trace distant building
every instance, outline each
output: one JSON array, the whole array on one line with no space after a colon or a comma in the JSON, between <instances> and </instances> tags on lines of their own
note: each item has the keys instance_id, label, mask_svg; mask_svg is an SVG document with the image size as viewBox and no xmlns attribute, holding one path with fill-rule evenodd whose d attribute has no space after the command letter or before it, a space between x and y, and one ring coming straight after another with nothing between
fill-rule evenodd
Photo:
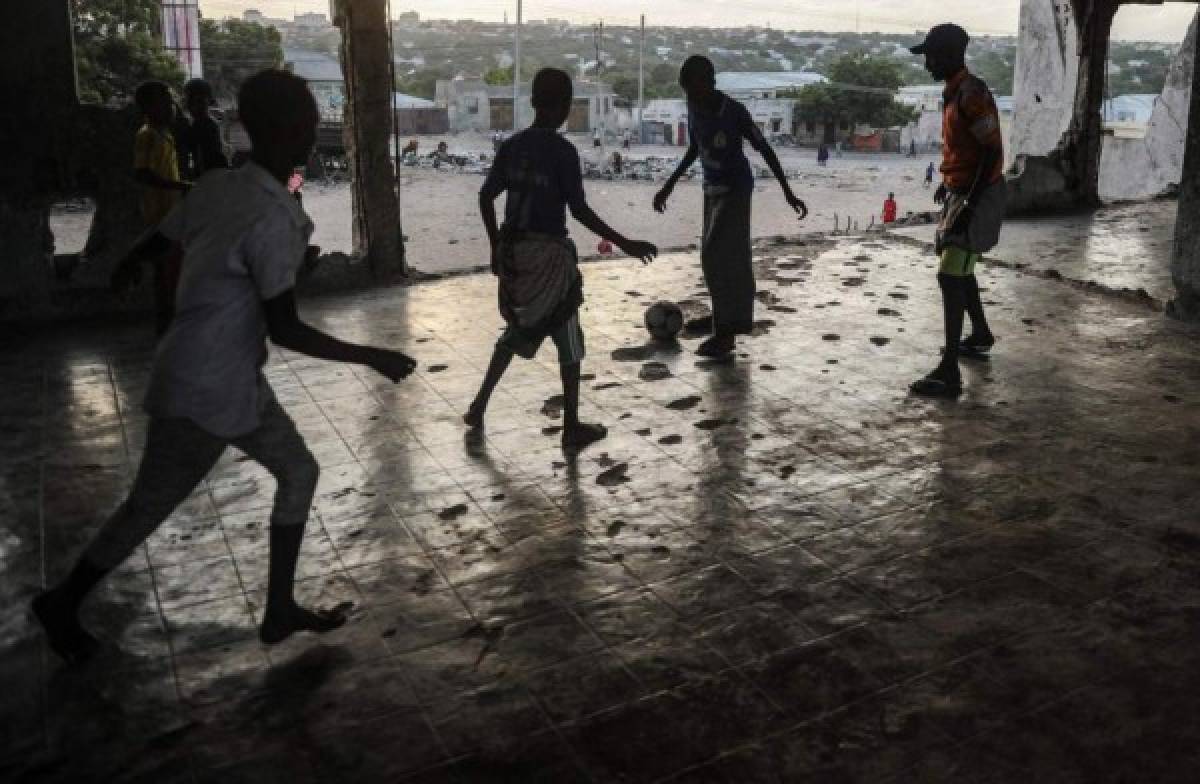
<instances>
[{"instance_id":1,"label":"distant building","mask_svg":"<svg viewBox=\"0 0 1200 784\"><path fill-rule=\"evenodd\" d=\"M316 99L322 120L329 121L342 121L345 101L345 83L339 60L324 53L284 47L284 68L307 80L311 91Z\"/></svg>"},{"instance_id":2,"label":"distant building","mask_svg":"<svg viewBox=\"0 0 1200 784\"><path fill-rule=\"evenodd\" d=\"M1130 94L1120 96L1104 101L1102 108L1102 116L1106 125L1127 125L1144 127L1148 125L1156 102L1160 96L1153 94Z\"/></svg>"},{"instance_id":3,"label":"distant building","mask_svg":"<svg viewBox=\"0 0 1200 784\"><path fill-rule=\"evenodd\" d=\"M809 85L825 83L829 81L821 74L802 71L786 71L782 72L722 72L717 74L717 88L740 100L754 98L777 99L780 93L797 90Z\"/></svg>"},{"instance_id":4,"label":"distant building","mask_svg":"<svg viewBox=\"0 0 1200 784\"><path fill-rule=\"evenodd\" d=\"M294 15L294 23L298 28L308 30L325 28L330 26L328 18L325 14L309 12Z\"/></svg>"},{"instance_id":5,"label":"distant building","mask_svg":"<svg viewBox=\"0 0 1200 784\"><path fill-rule=\"evenodd\" d=\"M435 89L436 106L446 109L450 131L456 132L473 131L512 130L514 126L513 89L511 85L489 85L477 79L438 80ZM620 122L616 106L616 95L608 85L576 82L574 100L567 122L567 132L581 133L601 129L614 134L619 128ZM524 128L532 123L534 112L531 104L529 86L523 84L520 89L517 107L516 128Z\"/></svg>"},{"instance_id":6,"label":"distant building","mask_svg":"<svg viewBox=\"0 0 1200 784\"><path fill-rule=\"evenodd\" d=\"M435 102L415 96L397 92L392 95L396 124L396 132L403 135L419 135L442 134L449 132L448 112L444 107L437 106Z\"/></svg>"},{"instance_id":7,"label":"distant building","mask_svg":"<svg viewBox=\"0 0 1200 784\"><path fill-rule=\"evenodd\" d=\"M203 76L203 67L200 48L198 0L161 0L161 11L162 45L179 62L188 78L198 78Z\"/></svg>"},{"instance_id":8,"label":"distant building","mask_svg":"<svg viewBox=\"0 0 1200 784\"><path fill-rule=\"evenodd\" d=\"M264 20L264 16L262 12L256 9L248 9L243 12L242 19L244 22L262 24Z\"/></svg>"},{"instance_id":9,"label":"distant building","mask_svg":"<svg viewBox=\"0 0 1200 784\"><path fill-rule=\"evenodd\" d=\"M435 87L435 104L447 111L449 129L455 132L492 130L491 107L487 85L481 79L455 79L453 80L437 80Z\"/></svg>"}]
</instances>

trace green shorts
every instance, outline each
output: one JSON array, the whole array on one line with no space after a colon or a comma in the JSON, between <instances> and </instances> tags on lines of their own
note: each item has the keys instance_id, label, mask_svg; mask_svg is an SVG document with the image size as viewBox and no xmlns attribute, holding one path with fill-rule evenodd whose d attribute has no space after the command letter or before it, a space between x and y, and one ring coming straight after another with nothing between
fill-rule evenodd
<instances>
[{"instance_id":1,"label":"green shorts","mask_svg":"<svg viewBox=\"0 0 1200 784\"><path fill-rule=\"evenodd\" d=\"M941 250L940 259L939 274L943 274L956 277L966 277L974 275L976 263L982 258L982 254L951 246Z\"/></svg>"},{"instance_id":2,"label":"green shorts","mask_svg":"<svg viewBox=\"0 0 1200 784\"><path fill-rule=\"evenodd\" d=\"M577 311L548 336L557 348L559 364L564 365L579 364L585 356L584 338ZM532 336L527 332L509 325L498 340L499 344L522 358L531 359L535 356L546 336Z\"/></svg>"}]
</instances>

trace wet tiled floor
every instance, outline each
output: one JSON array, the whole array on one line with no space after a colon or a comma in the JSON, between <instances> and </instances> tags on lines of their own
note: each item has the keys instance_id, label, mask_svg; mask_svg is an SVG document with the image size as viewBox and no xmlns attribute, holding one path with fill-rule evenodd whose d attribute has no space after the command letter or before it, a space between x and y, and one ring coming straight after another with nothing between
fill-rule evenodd
<instances>
[{"instance_id":1,"label":"wet tiled floor","mask_svg":"<svg viewBox=\"0 0 1200 784\"><path fill-rule=\"evenodd\" d=\"M228 782L1003 781L1193 781L1200 758L1200 523L1196 505L1200 426L1198 334L1137 305L1001 268L981 273L1000 345L990 363L966 366L967 393L956 403L911 400L905 386L935 360L940 320L931 259L909 245L848 239L762 249L760 328L730 364L697 362L694 343L645 345L640 311L654 299L701 300L696 257L670 256L645 269L625 260L587 266L585 415L610 425L610 438L569 459L557 446L557 375L551 351L514 367L497 393L484 437L466 438L458 418L478 382L498 327L492 279L475 276L306 304L306 315L339 335L405 349L422 361L420 374L395 387L366 371L275 352L268 374L324 469L301 561L300 596L314 604L355 603L345 629L264 649L254 637L266 576L264 530L272 480L231 451L195 495L89 602L86 618L107 644L99 659L73 671L54 660L24 613L35 589L60 576L129 483L146 424L137 407L152 348L142 327L80 328L2 355L0 479L0 779L26 781Z\"/></svg>"}]
</instances>

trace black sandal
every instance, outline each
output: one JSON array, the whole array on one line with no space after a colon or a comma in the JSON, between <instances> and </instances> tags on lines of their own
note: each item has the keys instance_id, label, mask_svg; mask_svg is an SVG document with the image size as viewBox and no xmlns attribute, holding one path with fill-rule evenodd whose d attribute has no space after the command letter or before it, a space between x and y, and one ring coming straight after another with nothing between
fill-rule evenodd
<instances>
[{"instance_id":1,"label":"black sandal","mask_svg":"<svg viewBox=\"0 0 1200 784\"><path fill-rule=\"evenodd\" d=\"M994 338L989 338L986 342L973 336L972 335L960 342L960 355L966 358L979 359L987 359L996 342Z\"/></svg>"},{"instance_id":2,"label":"black sandal","mask_svg":"<svg viewBox=\"0 0 1200 784\"><path fill-rule=\"evenodd\" d=\"M935 372L910 384L910 393L925 397L946 398L952 399L958 397L963 391L961 381L956 379L948 379L938 376Z\"/></svg>"}]
</instances>

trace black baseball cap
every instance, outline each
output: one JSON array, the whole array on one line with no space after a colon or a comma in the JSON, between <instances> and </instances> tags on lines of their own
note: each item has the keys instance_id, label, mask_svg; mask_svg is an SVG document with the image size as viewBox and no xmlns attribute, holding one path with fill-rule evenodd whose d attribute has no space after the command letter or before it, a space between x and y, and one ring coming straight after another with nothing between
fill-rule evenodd
<instances>
[{"instance_id":1,"label":"black baseball cap","mask_svg":"<svg viewBox=\"0 0 1200 784\"><path fill-rule=\"evenodd\" d=\"M965 52L970 39L969 34L961 27L955 24L948 23L935 26L929 30L923 42L909 49L914 54L924 54L931 51L936 52L948 51L953 52Z\"/></svg>"}]
</instances>

